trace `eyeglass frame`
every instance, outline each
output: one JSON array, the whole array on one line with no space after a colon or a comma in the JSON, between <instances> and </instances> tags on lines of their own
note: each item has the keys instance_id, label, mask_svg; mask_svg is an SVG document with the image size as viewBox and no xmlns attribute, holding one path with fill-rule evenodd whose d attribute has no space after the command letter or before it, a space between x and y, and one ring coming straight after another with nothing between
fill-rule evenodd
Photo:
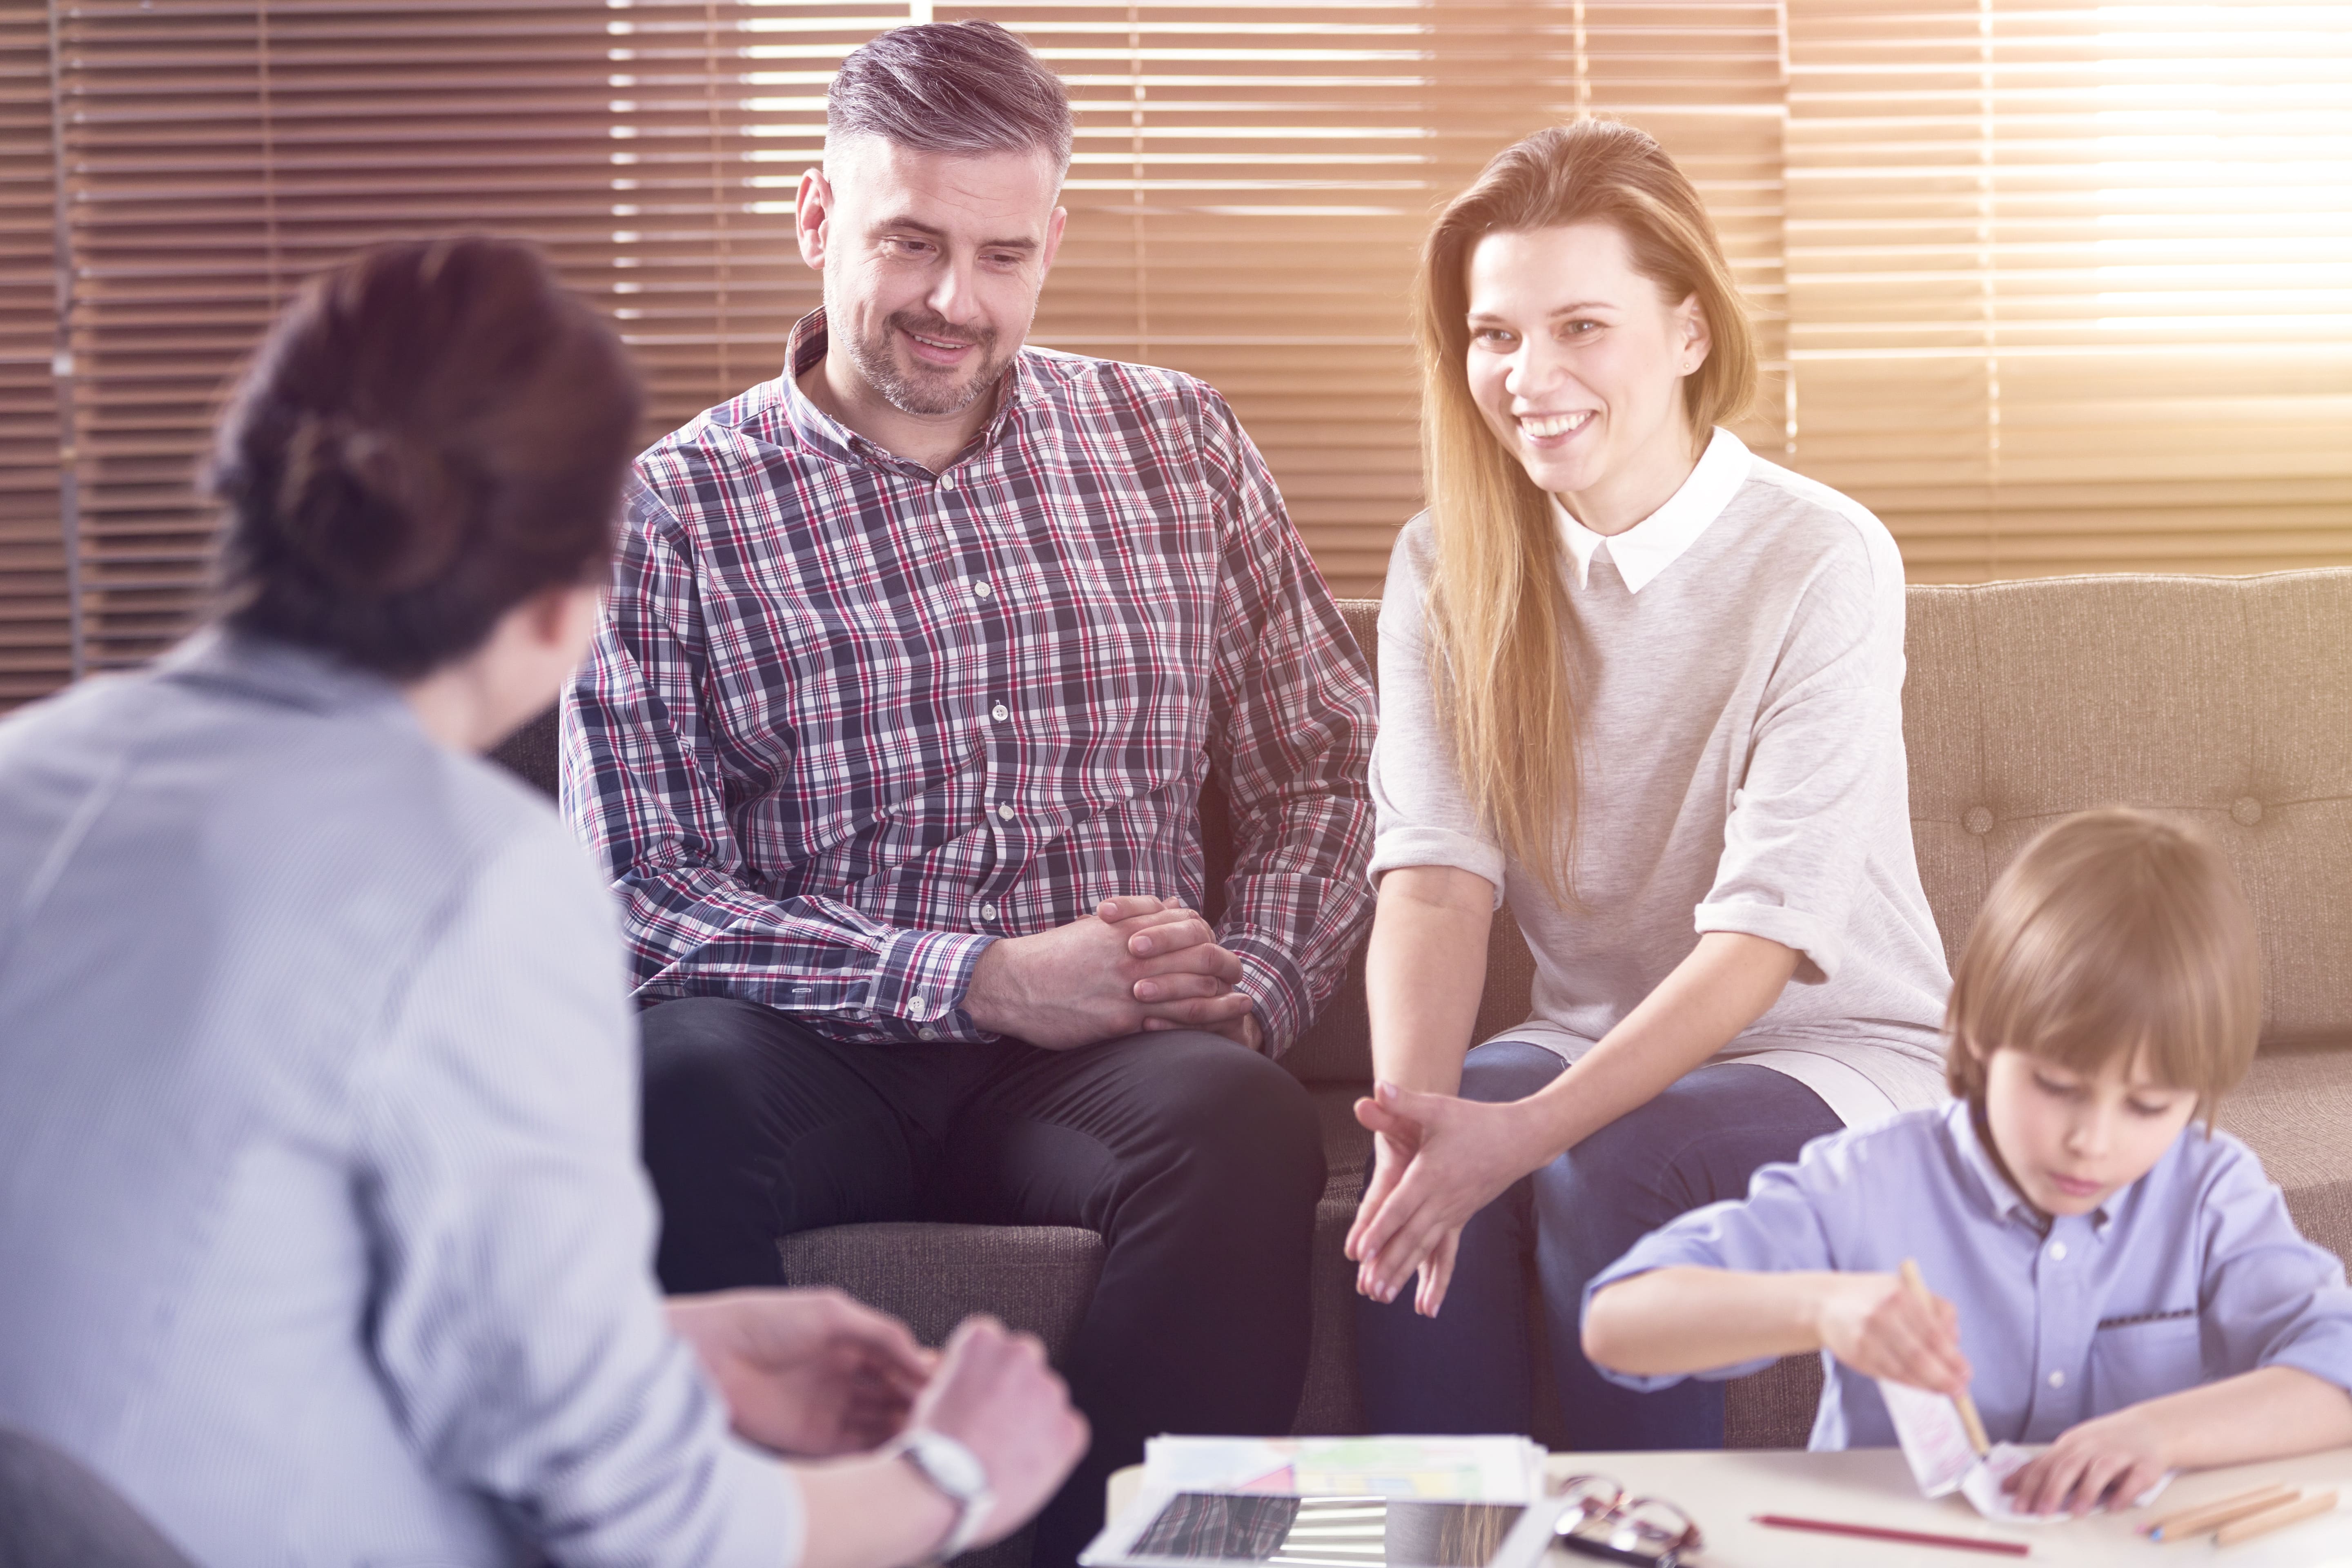
<instances>
[{"instance_id":1,"label":"eyeglass frame","mask_svg":"<svg viewBox=\"0 0 2352 1568\"><path fill-rule=\"evenodd\" d=\"M1562 1504L1552 1528L1556 1542L1573 1552L1649 1568L1679 1568L1685 1554L1703 1551L1704 1538L1698 1524L1681 1505L1662 1498L1632 1496L1615 1478L1598 1473L1583 1473L1565 1478L1547 1490ZM1634 1511L1646 1506L1665 1510L1683 1522L1683 1530L1669 1538L1632 1517ZM1574 1533L1595 1521L1616 1521L1616 1527L1605 1541ZM1605 1488L1610 1499L1605 1507L1597 1506L1601 1497L1570 1498L1579 1486Z\"/></svg>"}]
</instances>

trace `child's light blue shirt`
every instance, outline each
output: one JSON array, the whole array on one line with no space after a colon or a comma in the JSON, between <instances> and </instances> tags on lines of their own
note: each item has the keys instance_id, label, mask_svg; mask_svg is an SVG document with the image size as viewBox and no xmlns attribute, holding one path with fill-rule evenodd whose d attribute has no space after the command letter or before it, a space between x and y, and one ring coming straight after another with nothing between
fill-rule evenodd
<instances>
[{"instance_id":1,"label":"child's light blue shirt","mask_svg":"<svg viewBox=\"0 0 2352 1568\"><path fill-rule=\"evenodd\" d=\"M2140 1401L2267 1365L2293 1366L2352 1391L2352 1293L2338 1258L2297 1234L2280 1193L2242 1142L2192 1122L2148 1173L2089 1215L2058 1217L2047 1226L2003 1177L1978 1136L1964 1101L1813 1140L1795 1162L1758 1170L1747 1198L1695 1209L1646 1237L1593 1280L1586 1294L1653 1268L1692 1266L1758 1271L1894 1271L1912 1257L1933 1290L1955 1302L1976 1401L1992 1439L2043 1443L2082 1421ZM1811 1448L1891 1446L1896 1440L1875 1382L1823 1355L1827 1374ZM1679 1379L1609 1374L1621 1384L1649 1391ZM1767 1365L1759 1360L1700 1374L1733 1378Z\"/></svg>"}]
</instances>

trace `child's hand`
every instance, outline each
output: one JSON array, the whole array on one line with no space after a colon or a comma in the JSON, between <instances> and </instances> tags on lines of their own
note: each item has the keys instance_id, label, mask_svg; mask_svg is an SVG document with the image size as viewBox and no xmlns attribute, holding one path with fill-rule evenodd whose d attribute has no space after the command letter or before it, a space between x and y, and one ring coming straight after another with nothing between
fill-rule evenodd
<instances>
[{"instance_id":1,"label":"child's hand","mask_svg":"<svg viewBox=\"0 0 2352 1568\"><path fill-rule=\"evenodd\" d=\"M1832 1276L1816 1310L1820 1342L1843 1363L1869 1376L1884 1377L1947 1395L1963 1392L1972 1373L1959 1348L1955 1306L1938 1296L1923 1303L1907 1291L1898 1275L1887 1273L1853 1273Z\"/></svg>"},{"instance_id":2,"label":"child's hand","mask_svg":"<svg viewBox=\"0 0 2352 1568\"><path fill-rule=\"evenodd\" d=\"M2161 1433L2141 1406L2130 1406L2070 1427L2050 1447L2016 1471L2003 1483L2020 1510L2038 1514L2063 1510L2075 1514L2089 1512L2105 1500L2114 1509L2127 1508L2170 1468L2163 1450Z\"/></svg>"}]
</instances>

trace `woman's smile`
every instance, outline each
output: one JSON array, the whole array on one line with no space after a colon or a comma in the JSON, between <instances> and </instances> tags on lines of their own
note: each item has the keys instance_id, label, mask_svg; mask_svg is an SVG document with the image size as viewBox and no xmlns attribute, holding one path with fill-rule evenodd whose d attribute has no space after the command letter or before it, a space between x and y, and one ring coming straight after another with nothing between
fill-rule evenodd
<instances>
[{"instance_id":1,"label":"woman's smile","mask_svg":"<svg viewBox=\"0 0 2352 1568\"><path fill-rule=\"evenodd\" d=\"M1572 438L1587 431L1598 417L1597 411L1587 409L1571 412L1518 416L1518 426L1522 441L1531 447L1545 450L1557 450L1565 447Z\"/></svg>"}]
</instances>

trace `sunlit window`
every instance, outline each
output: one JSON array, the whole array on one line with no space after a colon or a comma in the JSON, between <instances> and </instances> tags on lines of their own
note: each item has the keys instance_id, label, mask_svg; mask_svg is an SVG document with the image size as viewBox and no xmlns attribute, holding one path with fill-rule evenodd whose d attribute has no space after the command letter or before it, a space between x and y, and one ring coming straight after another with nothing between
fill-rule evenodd
<instances>
[{"instance_id":1,"label":"sunlit window","mask_svg":"<svg viewBox=\"0 0 2352 1568\"><path fill-rule=\"evenodd\" d=\"M1795 385L1790 444L1795 464L1871 501L1898 531L1915 580L2122 568L2232 571L2318 563L2352 554L2352 5L2160 5L2072 8L1962 0L1939 5L1792 5L1790 14L1789 256Z\"/></svg>"},{"instance_id":2,"label":"sunlit window","mask_svg":"<svg viewBox=\"0 0 2352 1568\"><path fill-rule=\"evenodd\" d=\"M1859 497L1890 522L1917 582L2116 568L2245 572L2352 558L2352 4L2024 5L2015 0L1321 0L1244 5L1017 0L392 0L185 5L98 0L0 16L0 231L11 237L0 294L0 706L153 653L203 605L215 521L190 486L225 378L301 278L376 238L488 228L541 243L569 281L617 316L647 376L650 435L776 371L792 321L819 299L788 231L793 185L821 146L824 91L846 50L904 21L986 16L1020 28L1070 83L1079 116L1069 241L1040 309L1038 342L1191 370L1223 390L1265 453L1309 547L1336 590L1376 594L1395 531L1421 502L1406 291L1429 215L1500 146L1542 123L1607 113L1651 129L1700 186L1756 316L1766 370L1750 444Z\"/></svg>"}]
</instances>

